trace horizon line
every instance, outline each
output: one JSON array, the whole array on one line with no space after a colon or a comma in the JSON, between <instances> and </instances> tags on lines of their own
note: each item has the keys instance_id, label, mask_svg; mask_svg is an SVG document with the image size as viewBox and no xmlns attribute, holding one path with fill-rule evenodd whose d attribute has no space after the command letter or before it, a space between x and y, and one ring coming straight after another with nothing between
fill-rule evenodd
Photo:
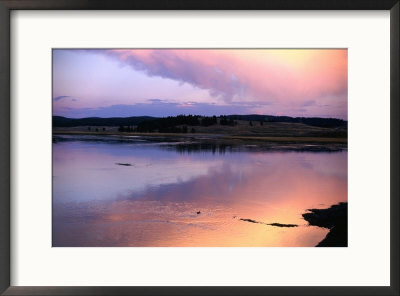
<instances>
[{"instance_id":1,"label":"horizon line","mask_svg":"<svg viewBox=\"0 0 400 296\"><path fill-rule=\"evenodd\" d=\"M230 114L210 115L188 114L180 114L172 116L172 115L163 116L139 115L127 116L121 117L123 116L101 117L97 116L83 117L76 118L63 116L61 115L54 115L53 113L52 117L61 117L69 119L77 120L81 119L96 118L106 119L117 118L123 118L142 117L163 118L182 116L190 116L211 117L216 116L217 118L221 116L261 116L278 117L299 118L313 118L328 119L332 119L341 120L346 122L349 120L334 117L330 117L310 116L311 117L303 116L299 116L279 115L257 114Z\"/></svg>"}]
</instances>

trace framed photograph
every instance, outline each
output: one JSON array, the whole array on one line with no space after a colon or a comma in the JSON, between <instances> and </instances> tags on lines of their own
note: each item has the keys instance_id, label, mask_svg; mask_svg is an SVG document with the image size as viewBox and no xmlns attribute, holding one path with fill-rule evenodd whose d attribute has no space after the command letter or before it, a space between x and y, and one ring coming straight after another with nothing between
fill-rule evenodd
<instances>
[{"instance_id":1,"label":"framed photograph","mask_svg":"<svg viewBox=\"0 0 400 296\"><path fill-rule=\"evenodd\" d=\"M308 1L192 2L183 4L178 1L0 1L0 30L1 158L0 295L313 295L398 295L399 244L399 1Z\"/></svg>"}]
</instances>

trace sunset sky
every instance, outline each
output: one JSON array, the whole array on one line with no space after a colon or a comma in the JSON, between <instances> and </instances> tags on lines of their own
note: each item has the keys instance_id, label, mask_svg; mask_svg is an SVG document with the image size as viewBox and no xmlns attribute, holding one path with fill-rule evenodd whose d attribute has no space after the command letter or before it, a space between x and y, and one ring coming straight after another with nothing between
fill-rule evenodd
<instances>
[{"instance_id":1,"label":"sunset sky","mask_svg":"<svg viewBox=\"0 0 400 296\"><path fill-rule=\"evenodd\" d=\"M53 54L53 114L74 118L91 117L121 117L147 115L152 116L165 116L183 114L213 115L228 114L257 114L311 117L330 117L347 119L347 49L273 49L225 50L157 49L80 50L54 49Z\"/></svg>"}]
</instances>

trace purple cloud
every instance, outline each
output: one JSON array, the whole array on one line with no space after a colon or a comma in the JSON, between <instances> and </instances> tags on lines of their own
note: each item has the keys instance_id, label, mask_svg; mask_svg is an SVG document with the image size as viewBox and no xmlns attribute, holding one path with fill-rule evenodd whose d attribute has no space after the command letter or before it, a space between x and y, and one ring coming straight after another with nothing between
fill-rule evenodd
<instances>
[{"instance_id":1,"label":"purple cloud","mask_svg":"<svg viewBox=\"0 0 400 296\"><path fill-rule=\"evenodd\" d=\"M55 97L54 100L54 101L58 101L64 99L64 98L68 98L71 96L57 96L59 97Z\"/></svg>"},{"instance_id":2,"label":"purple cloud","mask_svg":"<svg viewBox=\"0 0 400 296\"><path fill-rule=\"evenodd\" d=\"M176 51L168 50L144 51L132 51L126 52L122 50L115 51L113 50L100 50L95 52L104 54L120 61L122 65L127 65L136 70L145 72L150 77L155 76L175 80L183 84L188 83L201 89L205 89L209 91L210 96L222 98L226 102L231 102L234 95L244 95L247 86L241 82L233 72L224 69L215 64L216 61L222 63L223 55L218 59L210 61L205 51L201 57L201 51L198 59L189 58L176 54Z\"/></svg>"}]
</instances>

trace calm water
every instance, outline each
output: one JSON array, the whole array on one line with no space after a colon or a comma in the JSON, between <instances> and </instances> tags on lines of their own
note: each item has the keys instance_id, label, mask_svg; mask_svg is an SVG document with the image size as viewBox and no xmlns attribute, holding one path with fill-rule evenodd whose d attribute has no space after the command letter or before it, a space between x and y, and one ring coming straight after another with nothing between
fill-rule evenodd
<instances>
[{"instance_id":1,"label":"calm water","mask_svg":"<svg viewBox=\"0 0 400 296\"><path fill-rule=\"evenodd\" d=\"M185 246L203 247L208 246L238 246L242 247L257 246L314 246L326 236L328 230L308 225L300 215L310 208L325 208L342 201L347 201L347 151L324 152L304 151L309 149L290 149L279 147L267 148L256 145L234 145L208 144L204 142L187 142L180 139L167 143L162 139L134 137L120 141L119 137L54 136L53 151L53 246L168 246L172 247ZM298 224L296 228L279 227L240 220L247 219L267 223Z\"/></svg>"}]
</instances>

